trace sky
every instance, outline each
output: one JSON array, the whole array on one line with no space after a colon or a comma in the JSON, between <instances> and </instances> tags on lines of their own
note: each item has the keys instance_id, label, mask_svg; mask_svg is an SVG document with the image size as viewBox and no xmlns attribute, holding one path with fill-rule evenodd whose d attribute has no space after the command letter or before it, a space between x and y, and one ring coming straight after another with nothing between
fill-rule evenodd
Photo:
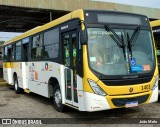
<instances>
[{"instance_id":1,"label":"sky","mask_svg":"<svg viewBox=\"0 0 160 127\"><path fill-rule=\"evenodd\" d=\"M93 1L99 1L108 2L117 3L129 5L138 6L148 7L155 8L159 8L160 10L160 0L90 0ZM17 36L22 33L14 33L0 32L0 40L6 41L12 39L12 38Z\"/></svg>"},{"instance_id":2,"label":"sky","mask_svg":"<svg viewBox=\"0 0 160 127\"><path fill-rule=\"evenodd\" d=\"M9 32L0 32L0 41L6 41L11 39L23 33L19 33Z\"/></svg>"},{"instance_id":3,"label":"sky","mask_svg":"<svg viewBox=\"0 0 160 127\"><path fill-rule=\"evenodd\" d=\"M93 1L99 1L108 2L117 3L129 5L139 6L148 7L155 8L159 8L160 10L160 0L90 0Z\"/></svg>"}]
</instances>

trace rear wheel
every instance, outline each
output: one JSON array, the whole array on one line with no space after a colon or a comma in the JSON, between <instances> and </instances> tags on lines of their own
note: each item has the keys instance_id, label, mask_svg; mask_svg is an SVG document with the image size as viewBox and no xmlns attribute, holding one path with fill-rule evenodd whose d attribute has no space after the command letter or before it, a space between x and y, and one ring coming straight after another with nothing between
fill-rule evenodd
<instances>
[{"instance_id":1,"label":"rear wheel","mask_svg":"<svg viewBox=\"0 0 160 127\"><path fill-rule=\"evenodd\" d=\"M65 110L65 107L62 103L62 96L59 85L56 85L53 89L53 102L54 106L57 111L62 112Z\"/></svg>"},{"instance_id":2,"label":"rear wheel","mask_svg":"<svg viewBox=\"0 0 160 127\"><path fill-rule=\"evenodd\" d=\"M22 89L20 87L19 89L18 80L16 76L14 79L14 88L17 94L22 93Z\"/></svg>"}]
</instances>

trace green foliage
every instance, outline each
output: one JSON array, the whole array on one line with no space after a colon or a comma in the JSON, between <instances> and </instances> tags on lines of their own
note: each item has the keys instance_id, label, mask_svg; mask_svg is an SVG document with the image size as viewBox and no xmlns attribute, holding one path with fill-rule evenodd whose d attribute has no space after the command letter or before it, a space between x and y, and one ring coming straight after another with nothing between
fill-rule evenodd
<instances>
[{"instance_id":1,"label":"green foliage","mask_svg":"<svg viewBox=\"0 0 160 127\"><path fill-rule=\"evenodd\" d=\"M2 46L3 45L5 41L1 41L0 39L0 46Z\"/></svg>"}]
</instances>

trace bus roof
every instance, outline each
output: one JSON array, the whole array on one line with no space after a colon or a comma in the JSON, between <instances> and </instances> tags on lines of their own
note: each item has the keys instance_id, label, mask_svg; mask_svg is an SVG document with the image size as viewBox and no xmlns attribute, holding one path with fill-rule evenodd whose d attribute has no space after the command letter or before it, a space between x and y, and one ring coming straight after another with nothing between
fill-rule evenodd
<instances>
[{"instance_id":1,"label":"bus roof","mask_svg":"<svg viewBox=\"0 0 160 127\"><path fill-rule=\"evenodd\" d=\"M46 30L52 27L60 24L71 19L77 18L81 18L79 19L84 20L83 11L84 10L81 9L74 11L57 19L46 24L41 26L39 26L28 31L10 40L5 43L4 42L4 46L16 41L18 41L31 35L33 35L44 30Z\"/></svg>"},{"instance_id":2,"label":"bus roof","mask_svg":"<svg viewBox=\"0 0 160 127\"><path fill-rule=\"evenodd\" d=\"M151 26L153 27L160 26L160 20L154 20L156 21L151 21Z\"/></svg>"},{"instance_id":3,"label":"bus roof","mask_svg":"<svg viewBox=\"0 0 160 127\"><path fill-rule=\"evenodd\" d=\"M78 9L80 10L76 10L68 14L64 15L64 16L50 22L44 25L36 27L28 31L27 31L24 33L4 43L4 46L10 44L10 43L18 41L27 37L33 35L37 33L48 29L55 26L67 21L71 19L78 18L82 20L84 20L84 15L85 11L102 12L112 12L117 13L128 14L140 16L146 16L144 15L136 14L132 13L120 12L115 11L99 10L88 10Z\"/></svg>"}]
</instances>

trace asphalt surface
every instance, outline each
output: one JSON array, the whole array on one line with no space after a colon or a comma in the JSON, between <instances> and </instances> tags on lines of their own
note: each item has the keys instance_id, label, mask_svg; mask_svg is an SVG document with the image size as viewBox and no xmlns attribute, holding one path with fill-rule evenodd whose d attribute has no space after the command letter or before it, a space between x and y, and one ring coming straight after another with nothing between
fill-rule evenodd
<instances>
[{"instance_id":1,"label":"asphalt surface","mask_svg":"<svg viewBox=\"0 0 160 127\"><path fill-rule=\"evenodd\" d=\"M54 108L52 103L52 99L49 99L32 93L30 94L25 93L21 94L16 94L14 90L11 89L7 86L0 86L0 118L20 118L18 119L27 118L34 118L36 119L41 118L39 119L46 118L55 118L50 120L50 122L54 124L36 125L29 125L31 126L36 126L40 127L45 126L57 126L61 127L65 126L72 127L76 126L77 127L89 127L93 126L100 127L106 126L111 127L115 126L122 127L122 126L129 127L127 126L134 127L140 126L151 127L155 127L160 126L160 124L136 124L137 121L146 119L147 120L158 120L158 119L155 118L159 118L160 123L160 102L156 102L151 104L143 105L137 106L139 107L130 108L116 109L104 111L94 112L82 112L72 109L67 109L69 110L63 113L57 112ZM15 124L17 125L0 125L1 126L18 126L20 127L25 126L27 127L28 125L19 125ZM127 124L125 123L132 123L133 120L133 124ZM107 120L111 122L106 122ZM119 124L115 123L119 122Z\"/></svg>"}]
</instances>

